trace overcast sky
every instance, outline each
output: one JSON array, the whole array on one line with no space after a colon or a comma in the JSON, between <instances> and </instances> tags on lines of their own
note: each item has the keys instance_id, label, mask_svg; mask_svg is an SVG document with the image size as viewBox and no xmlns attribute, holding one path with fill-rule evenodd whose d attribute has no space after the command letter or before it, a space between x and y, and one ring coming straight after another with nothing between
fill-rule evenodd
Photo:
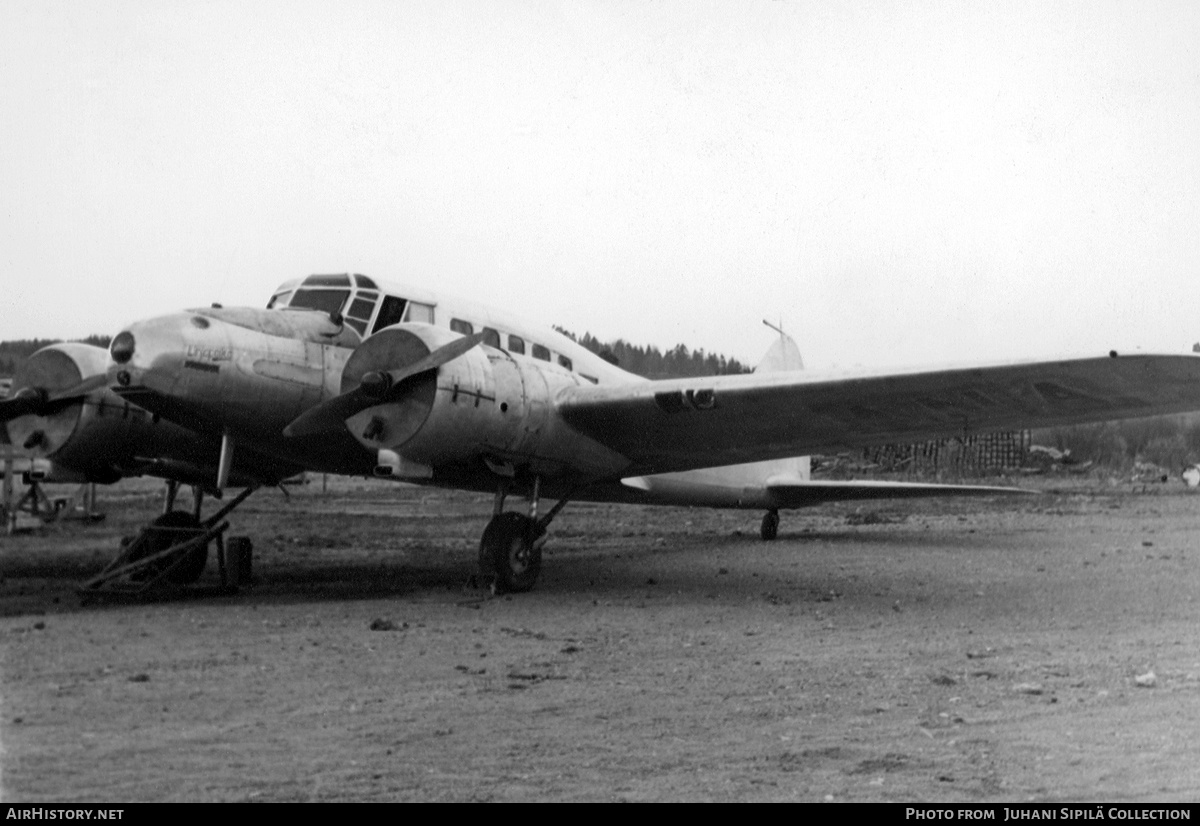
<instances>
[{"instance_id":1,"label":"overcast sky","mask_svg":"<svg viewBox=\"0 0 1200 826\"><path fill-rule=\"evenodd\" d=\"M772 340L761 319L783 320L812 366L923 364L1127 349L1186 351L1200 338L1200 2L747 2L217 2L0 0L0 339L115 333L127 321L209 303L262 305L278 282L313 272L356 272L439 287L580 332L668 347L680 342L754 362Z\"/></svg>"}]
</instances>

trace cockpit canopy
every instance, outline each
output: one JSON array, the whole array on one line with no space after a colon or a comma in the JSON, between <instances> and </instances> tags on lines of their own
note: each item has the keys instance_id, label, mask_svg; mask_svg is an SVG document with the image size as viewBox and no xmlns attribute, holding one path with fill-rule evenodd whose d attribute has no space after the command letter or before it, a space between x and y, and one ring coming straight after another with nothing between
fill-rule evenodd
<instances>
[{"instance_id":1,"label":"cockpit canopy","mask_svg":"<svg viewBox=\"0 0 1200 826\"><path fill-rule=\"evenodd\" d=\"M356 335L360 340L401 322L436 324L434 296L428 292L422 295L423 302L395 293L398 288L407 294L414 288L381 287L371 278L358 274L314 274L302 279L294 279L279 286L266 306L268 310L320 311L342 327L341 334L349 339ZM555 339L550 337L546 340L526 339L529 333L514 329L513 325L481 308L447 301L439 312L445 313L440 325L464 336L472 335L479 328L485 335L483 344L510 354L555 364L568 371L575 371L574 359L552 343ZM598 377L581 371L577 374L591 383L599 383ZM339 340L337 344L354 347L358 342Z\"/></svg>"},{"instance_id":2,"label":"cockpit canopy","mask_svg":"<svg viewBox=\"0 0 1200 826\"><path fill-rule=\"evenodd\" d=\"M278 289L267 305L268 309L309 309L324 312L333 317L340 317L362 337L388 326L405 321L434 323L434 306L383 293L371 278L358 274L314 274L298 282L289 282Z\"/></svg>"}]
</instances>

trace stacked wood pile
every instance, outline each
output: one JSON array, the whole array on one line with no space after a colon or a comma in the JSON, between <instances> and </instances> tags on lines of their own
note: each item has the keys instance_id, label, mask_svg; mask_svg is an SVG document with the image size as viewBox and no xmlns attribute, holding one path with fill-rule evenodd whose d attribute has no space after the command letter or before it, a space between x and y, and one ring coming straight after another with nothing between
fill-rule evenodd
<instances>
[{"instance_id":1,"label":"stacked wood pile","mask_svg":"<svg viewBox=\"0 0 1200 826\"><path fill-rule=\"evenodd\" d=\"M1031 445L1031 430L1020 430L918 443L878 446L864 449L862 458L882 471L891 472L907 471L921 473L943 471L967 473L1021 468L1026 459Z\"/></svg>"}]
</instances>

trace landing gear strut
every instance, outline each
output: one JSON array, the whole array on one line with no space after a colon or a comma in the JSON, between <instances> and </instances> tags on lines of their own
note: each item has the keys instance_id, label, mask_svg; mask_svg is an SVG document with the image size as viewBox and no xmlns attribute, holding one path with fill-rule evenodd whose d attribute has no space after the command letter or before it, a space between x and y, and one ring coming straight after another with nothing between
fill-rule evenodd
<instances>
[{"instance_id":1,"label":"landing gear strut","mask_svg":"<svg viewBox=\"0 0 1200 826\"><path fill-rule=\"evenodd\" d=\"M508 489L507 480L499 486L495 500L494 515L487 525L481 538L479 560L481 572L485 578L492 577L492 588L495 593L524 592L533 588L539 576L541 568L541 549L546 540L546 530L551 521L568 502L567 496L560 500L542 517L538 516L540 477L535 477L528 515L513 511L504 512L503 508Z\"/></svg>"},{"instance_id":2,"label":"landing gear strut","mask_svg":"<svg viewBox=\"0 0 1200 826\"><path fill-rule=\"evenodd\" d=\"M494 576L494 590L498 593L528 591L533 587L540 573L541 565L541 548L545 534L536 521L521 513L510 511L495 516L488 524L482 536L480 547L480 567L484 574Z\"/></svg>"},{"instance_id":3,"label":"landing gear strut","mask_svg":"<svg viewBox=\"0 0 1200 826\"><path fill-rule=\"evenodd\" d=\"M762 519L761 528L761 537L763 541L772 541L777 537L780 518L778 510L772 509L767 512Z\"/></svg>"}]
</instances>

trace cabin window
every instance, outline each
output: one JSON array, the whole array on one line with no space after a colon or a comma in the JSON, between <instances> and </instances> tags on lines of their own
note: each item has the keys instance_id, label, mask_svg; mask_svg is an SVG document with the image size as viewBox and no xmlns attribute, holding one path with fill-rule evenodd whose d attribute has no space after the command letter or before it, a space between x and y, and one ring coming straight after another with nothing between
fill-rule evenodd
<instances>
[{"instance_id":1,"label":"cabin window","mask_svg":"<svg viewBox=\"0 0 1200 826\"><path fill-rule=\"evenodd\" d=\"M294 308L309 308L325 312L329 314L340 313L350 294L349 290L317 289L298 289L288 306Z\"/></svg>"},{"instance_id":2,"label":"cabin window","mask_svg":"<svg viewBox=\"0 0 1200 826\"><path fill-rule=\"evenodd\" d=\"M572 363L571 359L561 355L557 357L558 364L568 370L572 370Z\"/></svg>"},{"instance_id":3,"label":"cabin window","mask_svg":"<svg viewBox=\"0 0 1200 826\"><path fill-rule=\"evenodd\" d=\"M374 333L386 327L399 323L403 320L406 307L408 302L402 298L388 295L384 297L377 319L373 328Z\"/></svg>"},{"instance_id":4,"label":"cabin window","mask_svg":"<svg viewBox=\"0 0 1200 826\"><path fill-rule=\"evenodd\" d=\"M408 314L406 320L412 322L418 322L430 324L434 324L434 306L415 302L409 302Z\"/></svg>"},{"instance_id":5,"label":"cabin window","mask_svg":"<svg viewBox=\"0 0 1200 826\"><path fill-rule=\"evenodd\" d=\"M517 336L509 334L508 339L508 350L513 353L524 354L526 350L524 340Z\"/></svg>"},{"instance_id":6,"label":"cabin window","mask_svg":"<svg viewBox=\"0 0 1200 826\"><path fill-rule=\"evenodd\" d=\"M483 332L484 336L483 343L489 346L499 349L501 345L499 332L492 328L484 328Z\"/></svg>"},{"instance_id":7,"label":"cabin window","mask_svg":"<svg viewBox=\"0 0 1200 826\"><path fill-rule=\"evenodd\" d=\"M474 331L472 323L459 319L452 319L450 323L451 330L462 335L467 336L472 335Z\"/></svg>"},{"instance_id":8,"label":"cabin window","mask_svg":"<svg viewBox=\"0 0 1200 826\"><path fill-rule=\"evenodd\" d=\"M533 344L532 349L532 354L535 359L539 359L545 361L551 361L551 355L549 349L544 346L537 344Z\"/></svg>"}]
</instances>

